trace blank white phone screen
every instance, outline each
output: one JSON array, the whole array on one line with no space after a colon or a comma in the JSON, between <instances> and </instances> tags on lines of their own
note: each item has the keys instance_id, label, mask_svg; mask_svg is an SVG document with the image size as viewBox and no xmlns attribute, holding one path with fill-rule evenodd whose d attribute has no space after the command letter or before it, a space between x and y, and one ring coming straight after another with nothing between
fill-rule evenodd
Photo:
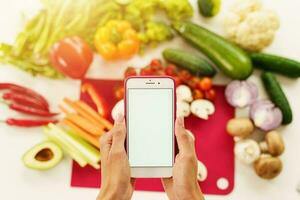
<instances>
[{"instance_id":1,"label":"blank white phone screen","mask_svg":"<svg viewBox=\"0 0 300 200\"><path fill-rule=\"evenodd\" d=\"M152 89L148 89L129 88L127 98L127 110L128 142L128 152L129 162L131 167L172 167L173 163L173 107L173 90L168 88Z\"/></svg>"}]
</instances>

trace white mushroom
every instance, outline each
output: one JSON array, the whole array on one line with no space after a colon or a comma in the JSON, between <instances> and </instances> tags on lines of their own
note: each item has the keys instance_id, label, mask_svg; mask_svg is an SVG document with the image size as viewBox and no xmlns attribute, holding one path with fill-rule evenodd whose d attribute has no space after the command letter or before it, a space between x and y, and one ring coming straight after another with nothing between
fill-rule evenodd
<instances>
[{"instance_id":1,"label":"white mushroom","mask_svg":"<svg viewBox=\"0 0 300 200\"><path fill-rule=\"evenodd\" d=\"M190 88L188 86L184 85L179 85L176 89L176 96L178 101L182 101L191 102L193 99L192 92Z\"/></svg>"},{"instance_id":2,"label":"white mushroom","mask_svg":"<svg viewBox=\"0 0 300 200\"><path fill-rule=\"evenodd\" d=\"M197 177L198 181L202 182L206 180L208 175L208 172L206 167L202 162L198 160L197 164L198 166Z\"/></svg>"},{"instance_id":3,"label":"white mushroom","mask_svg":"<svg viewBox=\"0 0 300 200\"><path fill-rule=\"evenodd\" d=\"M190 107L189 103L188 103L184 101L177 101L177 116L180 117L178 116L183 117L188 117L190 115L191 111L190 112Z\"/></svg>"},{"instance_id":4,"label":"white mushroom","mask_svg":"<svg viewBox=\"0 0 300 200\"><path fill-rule=\"evenodd\" d=\"M121 101L117 102L113 108L111 113L112 119L116 120L116 119L119 113L120 114L124 115L124 100L119 100Z\"/></svg>"},{"instance_id":5,"label":"white mushroom","mask_svg":"<svg viewBox=\"0 0 300 200\"><path fill-rule=\"evenodd\" d=\"M215 111L215 109L214 104L207 100L199 99L194 101L191 104L191 112L196 116L202 119L207 120L210 114L211 116Z\"/></svg>"},{"instance_id":6,"label":"white mushroom","mask_svg":"<svg viewBox=\"0 0 300 200\"><path fill-rule=\"evenodd\" d=\"M244 139L246 140L241 140L236 143L235 146L234 151L237 158L238 159L246 164L250 164L257 160L259 157L261 153L258 143L254 140L250 139Z\"/></svg>"}]
</instances>

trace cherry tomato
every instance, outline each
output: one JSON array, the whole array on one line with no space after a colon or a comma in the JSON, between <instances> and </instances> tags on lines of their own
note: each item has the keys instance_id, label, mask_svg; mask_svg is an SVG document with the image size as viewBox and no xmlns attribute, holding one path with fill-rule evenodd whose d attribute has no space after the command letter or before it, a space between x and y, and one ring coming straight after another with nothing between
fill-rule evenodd
<instances>
[{"instance_id":1,"label":"cherry tomato","mask_svg":"<svg viewBox=\"0 0 300 200\"><path fill-rule=\"evenodd\" d=\"M154 71L158 71L163 69L163 67L161 61L158 59L153 59L150 64L151 69Z\"/></svg>"},{"instance_id":2,"label":"cherry tomato","mask_svg":"<svg viewBox=\"0 0 300 200\"><path fill-rule=\"evenodd\" d=\"M192 76L189 71L185 70L181 70L178 74L178 77L184 82L186 82L192 78Z\"/></svg>"},{"instance_id":3,"label":"cherry tomato","mask_svg":"<svg viewBox=\"0 0 300 200\"><path fill-rule=\"evenodd\" d=\"M175 65L171 64L167 66L164 71L165 71L165 74L169 76L176 76L177 74L177 67Z\"/></svg>"},{"instance_id":4,"label":"cherry tomato","mask_svg":"<svg viewBox=\"0 0 300 200\"><path fill-rule=\"evenodd\" d=\"M123 87L120 87L116 88L115 92L115 96L117 100L120 100L124 98L124 96L125 92Z\"/></svg>"},{"instance_id":5,"label":"cherry tomato","mask_svg":"<svg viewBox=\"0 0 300 200\"><path fill-rule=\"evenodd\" d=\"M194 89L193 92L193 99L195 100L199 99L203 99L204 97L204 95L202 91L198 89Z\"/></svg>"},{"instance_id":6,"label":"cherry tomato","mask_svg":"<svg viewBox=\"0 0 300 200\"><path fill-rule=\"evenodd\" d=\"M143 76L147 76L154 75L155 70L154 72L153 69L150 67L146 67L142 69L141 70L140 75Z\"/></svg>"},{"instance_id":7,"label":"cherry tomato","mask_svg":"<svg viewBox=\"0 0 300 200\"><path fill-rule=\"evenodd\" d=\"M209 100L214 101L216 97L216 93L214 89L209 89L211 90L205 91L205 98Z\"/></svg>"},{"instance_id":8,"label":"cherry tomato","mask_svg":"<svg viewBox=\"0 0 300 200\"><path fill-rule=\"evenodd\" d=\"M211 78L205 77L200 81L200 82L198 86L198 88L204 91L208 91L209 90L212 88L212 82Z\"/></svg>"},{"instance_id":9,"label":"cherry tomato","mask_svg":"<svg viewBox=\"0 0 300 200\"><path fill-rule=\"evenodd\" d=\"M124 74L125 78L129 77L130 76L137 76L137 74L136 69L132 67L128 67L125 72Z\"/></svg>"},{"instance_id":10,"label":"cherry tomato","mask_svg":"<svg viewBox=\"0 0 300 200\"><path fill-rule=\"evenodd\" d=\"M182 82L180 78L176 76L174 77L173 78L175 82L175 85L176 87L182 84Z\"/></svg>"},{"instance_id":11,"label":"cherry tomato","mask_svg":"<svg viewBox=\"0 0 300 200\"><path fill-rule=\"evenodd\" d=\"M198 84L199 84L200 80L198 77L194 77L190 79L187 83L188 86L193 89L196 89Z\"/></svg>"},{"instance_id":12,"label":"cherry tomato","mask_svg":"<svg viewBox=\"0 0 300 200\"><path fill-rule=\"evenodd\" d=\"M75 79L83 78L93 60L93 53L89 46L80 38L76 36L72 37L68 37L54 44L49 53L50 60L53 66L59 71L65 75Z\"/></svg>"}]
</instances>

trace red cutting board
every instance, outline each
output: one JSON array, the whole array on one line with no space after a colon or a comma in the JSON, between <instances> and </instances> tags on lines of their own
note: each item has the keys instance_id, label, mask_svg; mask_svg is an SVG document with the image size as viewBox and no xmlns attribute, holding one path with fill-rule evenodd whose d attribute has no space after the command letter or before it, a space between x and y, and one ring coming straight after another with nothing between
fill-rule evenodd
<instances>
[{"instance_id":1,"label":"red cutting board","mask_svg":"<svg viewBox=\"0 0 300 200\"><path fill-rule=\"evenodd\" d=\"M216 86L217 97L215 102L216 110L215 114L208 119L207 121L191 116L185 119L185 124L186 128L191 130L194 134L196 139L196 150L198 158L201 161L205 164L208 170L208 176L206 180L200 184L203 193L208 194L225 195L230 193L234 187L234 158L233 149L234 143L232 138L226 133L225 128L227 121L234 117L234 109L230 106L227 103L224 96L224 86ZM84 187L99 188L101 184L100 171L95 170L89 166L82 168L74 162L73 162L71 186L76 187ZM103 98L106 109L109 110L107 118L112 121L110 114L111 110L117 101L114 95L114 90L119 86L123 85L123 81L109 80L95 80L87 79L82 81L82 83L90 83L94 85L98 92ZM136 183L136 190L149 191L163 191L163 188L159 179L138 179ZM225 178L229 184L227 188L222 190L217 187L217 183L220 178ZM95 108L90 98L82 93L80 98Z\"/></svg>"}]
</instances>

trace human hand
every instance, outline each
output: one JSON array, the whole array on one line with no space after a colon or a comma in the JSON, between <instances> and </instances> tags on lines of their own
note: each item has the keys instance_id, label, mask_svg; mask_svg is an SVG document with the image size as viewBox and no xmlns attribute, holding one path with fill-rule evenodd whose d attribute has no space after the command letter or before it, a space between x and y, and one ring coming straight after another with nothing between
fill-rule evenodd
<instances>
[{"instance_id":1,"label":"human hand","mask_svg":"<svg viewBox=\"0 0 300 200\"><path fill-rule=\"evenodd\" d=\"M129 163L127 155L125 149L124 145L126 136L126 129L123 115L118 115L113 128L109 132L102 136L100 141L101 161L101 167L102 185L101 190L98 196L97 200L127 200L131 199L133 193L134 187L134 179L131 180Z\"/></svg>"},{"instance_id":2,"label":"human hand","mask_svg":"<svg viewBox=\"0 0 300 200\"><path fill-rule=\"evenodd\" d=\"M177 118L175 128L175 133L178 145L179 151L176 157L175 162L173 169L173 174L172 178L166 178L162 179L162 183L167 194L170 200L204 200L203 196L197 181L197 160L194 143L194 140L187 132L184 127L184 118Z\"/></svg>"}]
</instances>

